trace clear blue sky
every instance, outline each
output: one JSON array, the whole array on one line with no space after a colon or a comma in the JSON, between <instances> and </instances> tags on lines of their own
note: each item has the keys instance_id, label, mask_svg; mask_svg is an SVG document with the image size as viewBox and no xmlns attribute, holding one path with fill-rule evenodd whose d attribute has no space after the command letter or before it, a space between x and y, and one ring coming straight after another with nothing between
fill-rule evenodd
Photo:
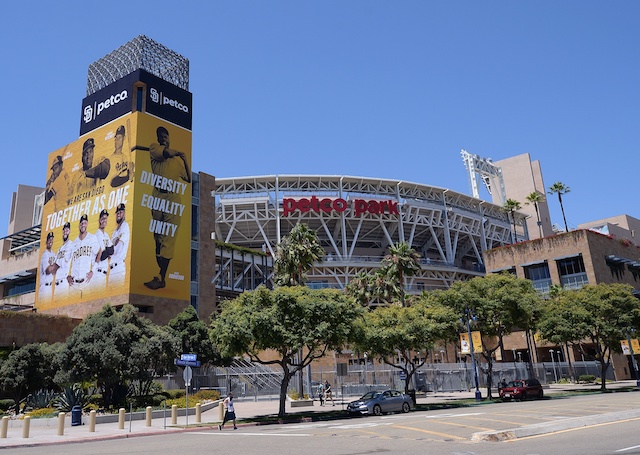
<instances>
[{"instance_id":1,"label":"clear blue sky","mask_svg":"<svg viewBox=\"0 0 640 455\"><path fill-rule=\"evenodd\" d=\"M81 102L86 94L87 65L142 33L190 59L190 90L194 96L193 169L221 177L272 174L339 174L407 180L472 194L460 149L497 160L527 152L541 162L546 188L560 180L572 189L564 198L569 226L625 213L640 218L637 195L640 117L640 1L401 1L355 0L344 1L262 0L55 2L24 0L4 3L0 38L4 49L0 81L3 135L2 178L0 182L0 235L6 235L11 196L19 184L44 186L50 152L78 138ZM549 195L552 222L563 225L557 198Z\"/></svg>"}]
</instances>

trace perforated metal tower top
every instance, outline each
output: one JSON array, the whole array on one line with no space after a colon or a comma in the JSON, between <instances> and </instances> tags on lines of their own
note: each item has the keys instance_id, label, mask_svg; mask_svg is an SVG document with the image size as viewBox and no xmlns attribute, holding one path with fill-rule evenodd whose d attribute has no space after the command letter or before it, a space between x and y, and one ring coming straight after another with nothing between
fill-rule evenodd
<instances>
[{"instance_id":1,"label":"perforated metal tower top","mask_svg":"<svg viewBox=\"0 0 640 455\"><path fill-rule=\"evenodd\" d=\"M140 35L129 42L89 65L87 83L87 96L96 92L138 69L142 69L185 90L189 90L189 62L187 58L143 35Z\"/></svg>"}]
</instances>

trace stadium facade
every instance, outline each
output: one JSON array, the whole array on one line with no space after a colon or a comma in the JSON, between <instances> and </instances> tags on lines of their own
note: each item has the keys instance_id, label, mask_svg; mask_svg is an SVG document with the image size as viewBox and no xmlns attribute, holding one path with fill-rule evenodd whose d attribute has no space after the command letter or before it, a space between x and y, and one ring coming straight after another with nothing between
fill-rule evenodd
<instances>
[{"instance_id":1,"label":"stadium facade","mask_svg":"<svg viewBox=\"0 0 640 455\"><path fill-rule=\"evenodd\" d=\"M399 242L406 242L421 255L421 270L417 275L407 278L405 285L409 292L448 288L453 282L484 275L483 251L511 243L512 225L507 213L499 206L447 189L416 183L379 178L321 175L270 175L250 177L218 178L214 194L216 211L215 238L221 242L264 252L273 257L278 244L298 223L304 223L316 232L326 254L321 263L316 263L308 274L307 284L312 287L344 288L351 278L362 272L369 273L378 268L389 247ZM520 239L526 238L525 215L515 214Z\"/></svg>"}]
</instances>

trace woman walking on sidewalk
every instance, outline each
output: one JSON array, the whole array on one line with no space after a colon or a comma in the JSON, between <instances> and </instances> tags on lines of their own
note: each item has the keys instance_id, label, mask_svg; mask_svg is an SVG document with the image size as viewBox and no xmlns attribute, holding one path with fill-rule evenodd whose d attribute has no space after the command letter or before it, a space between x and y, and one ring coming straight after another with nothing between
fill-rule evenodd
<instances>
[{"instance_id":1,"label":"woman walking on sidewalk","mask_svg":"<svg viewBox=\"0 0 640 455\"><path fill-rule=\"evenodd\" d=\"M220 432L227 421L232 420L233 422L233 429L237 431L235 410L233 400L233 394L234 393L230 392L223 402L223 407L224 405L225 411L224 416L222 424L218 425Z\"/></svg>"}]
</instances>

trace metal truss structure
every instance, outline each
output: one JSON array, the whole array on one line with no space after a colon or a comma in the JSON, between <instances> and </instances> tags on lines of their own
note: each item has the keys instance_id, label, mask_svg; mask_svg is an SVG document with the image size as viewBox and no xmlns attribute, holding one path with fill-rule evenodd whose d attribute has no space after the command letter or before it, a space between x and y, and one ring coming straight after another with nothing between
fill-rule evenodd
<instances>
[{"instance_id":1,"label":"metal truss structure","mask_svg":"<svg viewBox=\"0 0 640 455\"><path fill-rule=\"evenodd\" d=\"M481 179L490 195L492 195L501 207L507 200L503 176L501 167L495 165L490 158L483 158L477 155L473 155L462 149L461 154L469 175L472 193L475 198L480 198L479 194L477 180L477 175L480 175ZM493 192L493 186L497 186L497 190Z\"/></svg>"},{"instance_id":2,"label":"metal truss structure","mask_svg":"<svg viewBox=\"0 0 640 455\"><path fill-rule=\"evenodd\" d=\"M89 65L87 81L87 97L138 69L142 69L185 90L189 90L189 60L185 57L143 35L140 35L129 42Z\"/></svg>"},{"instance_id":3,"label":"metal truss structure","mask_svg":"<svg viewBox=\"0 0 640 455\"><path fill-rule=\"evenodd\" d=\"M483 251L511 243L511 230L507 213L499 206L446 189L402 181L346 176L271 175L255 177L217 178L214 195L216 207L216 239L222 242L268 252L273 256L278 242L298 223L306 224L317 233L326 255L321 263L316 263L308 276L307 284L311 287L329 287L344 288L350 279L361 272L371 273L378 268L390 245L405 241L421 255L421 272L408 280L406 285L408 292L449 287L453 282L484 275ZM301 210L284 216L283 199L342 199L351 205L357 199L376 201L391 201L397 204L397 213L357 213L352 206L342 211L330 210ZM516 223L523 224L525 218L518 218Z\"/></svg>"}]
</instances>

